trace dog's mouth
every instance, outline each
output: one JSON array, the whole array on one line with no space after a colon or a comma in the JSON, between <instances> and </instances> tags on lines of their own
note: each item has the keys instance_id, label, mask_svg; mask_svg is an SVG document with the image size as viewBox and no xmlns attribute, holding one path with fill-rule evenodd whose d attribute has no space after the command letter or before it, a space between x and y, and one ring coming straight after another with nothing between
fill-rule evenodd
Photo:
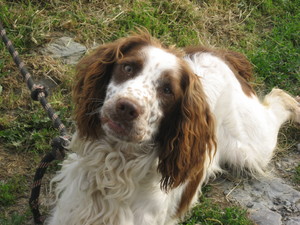
<instances>
[{"instance_id":1,"label":"dog's mouth","mask_svg":"<svg viewBox=\"0 0 300 225\"><path fill-rule=\"evenodd\" d=\"M128 135L129 129L125 125L111 119L106 117L102 118L101 117L102 126L107 126L109 130L118 135L126 136L127 133Z\"/></svg>"},{"instance_id":2,"label":"dog's mouth","mask_svg":"<svg viewBox=\"0 0 300 225\"><path fill-rule=\"evenodd\" d=\"M141 140L141 136L140 132L137 132L132 123L133 122L119 122L116 120L112 119L108 117L102 117L101 119L102 127L104 131L107 135L108 136L124 141L129 142L133 142L135 143L140 141Z\"/></svg>"},{"instance_id":3,"label":"dog's mouth","mask_svg":"<svg viewBox=\"0 0 300 225\"><path fill-rule=\"evenodd\" d=\"M144 126L137 126L137 120L136 122L130 121L124 121L120 122L116 119L113 119L108 116L104 117L101 117L102 128L108 137L130 143L140 143L144 141L145 137L146 131Z\"/></svg>"}]
</instances>

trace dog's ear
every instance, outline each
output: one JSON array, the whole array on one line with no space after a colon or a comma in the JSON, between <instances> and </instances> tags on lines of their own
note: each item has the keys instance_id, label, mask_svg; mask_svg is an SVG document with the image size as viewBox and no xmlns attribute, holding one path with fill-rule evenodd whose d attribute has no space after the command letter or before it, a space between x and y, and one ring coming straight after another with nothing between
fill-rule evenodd
<instances>
[{"instance_id":1,"label":"dog's ear","mask_svg":"<svg viewBox=\"0 0 300 225\"><path fill-rule=\"evenodd\" d=\"M101 46L92 53L81 60L77 66L77 74L75 78L76 84L73 90L73 97L75 104L75 120L80 137L98 139L102 132L101 126L101 122L99 117L99 113L105 99L107 87L111 79L113 68L116 62L123 57L126 52L135 47L141 45L145 45L152 41L151 36L145 32L130 36L130 37L120 39L114 42L107 44Z\"/></svg>"},{"instance_id":2,"label":"dog's ear","mask_svg":"<svg viewBox=\"0 0 300 225\"><path fill-rule=\"evenodd\" d=\"M73 97L75 104L75 120L80 137L93 138L97 138L100 134L101 131L100 126L100 118L97 112L102 105L106 95L106 89L111 77L113 66L119 56L120 52L119 53L120 43L112 43L101 46L92 53L81 60L77 65L76 84L73 90Z\"/></svg>"},{"instance_id":3,"label":"dog's ear","mask_svg":"<svg viewBox=\"0 0 300 225\"><path fill-rule=\"evenodd\" d=\"M203 168L205 164L205 160L209 160L216 146L214 126L214 121L199 79L197 76L187 69L188 70L183 70L181 85L184 93L182 97L162 122L160 133L158 137L161 147L159 155L159 161L158 170L162 175L161 188L167 191L168 190L177 187L188 179L193 180L201 180L199 174L203 174Z\"/></svg>"}]
</instances>

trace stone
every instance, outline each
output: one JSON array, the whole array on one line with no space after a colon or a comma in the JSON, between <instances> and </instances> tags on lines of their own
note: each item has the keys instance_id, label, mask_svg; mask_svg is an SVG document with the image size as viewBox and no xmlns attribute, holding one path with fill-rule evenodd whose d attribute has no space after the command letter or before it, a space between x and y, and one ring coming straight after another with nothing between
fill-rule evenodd
<instances>
[{"instance_id":1,"label":"stone","mask_svg":"<svg viewBox=\"0 0 300 225\"><path fill-rule=\"evenodd\" d=\"M292 218L290 218L287 222L286 220L286 225L300 225L300 217L294 217Z\"/></svg>"},{"instance_id":2,"label":"stone","mask_svg":"<svg viewBox=\"0 0 300 225\"><path fill-rule=\"evenodd\" d=\"M248 202L246 205L247 208L252 208L254 205L254 203L252 202Z\"/></svg>"},{"instance_id":3,"label":"stone","mask_svg":"<svg viewBox=\"0 0 300 225\"><path fill-rule=\"evenodd\" d=\"M251 210L249 215L250 219L254 221L257 225L282 225L281 220L282 219L281 215L266 208L261 208L263 209L258 208L254 210Z\"/></svg>"},{"instance_id":4,"label":"stone","mask_svg":"<svg viewBox=\"0 0 300 225\"><path fill-rule=\"evenodd\" d=\"M76 64L79 60L85 53L87 51L86 47L74 41L72 38L68 37L62 37L55 40L50 43L44 48L39 51L44 55L48 55L54 58L58 58L62 59L63 62L67 64Z\"/></svg>"},{"instance_id":5,"label":"stone","mask_svg":"<svg viewBox=\"0 0 300 225\"><path fill-rule=\"evenodd\" d=\"M234 182L226 181L228 180L222 181L221 189L223 193L227 193L227 199L236 202L240 205L248 210L250 219L251 219L258 225L287 225L287 221L292 225L296 224L300 225L299 221L300 219L300 210L298 207L300 200L300 192L291 187L280 178L272 177L274 178L263 178L247 180L241 180L238 186Z\"/></svg>"}]
</instances>

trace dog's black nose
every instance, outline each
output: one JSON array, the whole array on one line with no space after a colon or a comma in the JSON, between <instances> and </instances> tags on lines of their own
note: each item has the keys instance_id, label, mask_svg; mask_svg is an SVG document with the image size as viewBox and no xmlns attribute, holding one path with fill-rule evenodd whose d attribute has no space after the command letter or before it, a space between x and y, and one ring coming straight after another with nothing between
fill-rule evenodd
<instances>
[{"instance_id":1,"label":"dog's black nose","mask_svg":"<svg viewBox=\"0 0 300 225\"><path fill-rule=\"evenodd\" d=\"M128 99L119 99L116 105L116 112L119 117L119 119L130 121L135 119L140 115L141 111L141 107L136 103Z\"/></svg>"}]
</instances>

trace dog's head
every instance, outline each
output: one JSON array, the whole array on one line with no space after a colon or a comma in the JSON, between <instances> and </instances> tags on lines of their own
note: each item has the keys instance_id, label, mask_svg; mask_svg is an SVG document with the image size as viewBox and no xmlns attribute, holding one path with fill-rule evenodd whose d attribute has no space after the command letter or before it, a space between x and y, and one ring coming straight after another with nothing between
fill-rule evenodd
<instances>
[{"instance_id":1,"label":"dog's head","mask_svg":"<svg viewBox=\"0 0 300 225\"><path fill-rule=\"evenodd\" d=\"M79 136L91 140L100 138L103 134L112 140L117 141L140 144L146 142L151 142L157 145L159 150L159 164L158 169L163 176L162 187L166 189L178 186L192 173L198 173L203 165L204 155L207 149L212 149L214 144L214 123L199 79L191 70L182 58L183 53L172 48L164 47L147 33L141 33L103 45L80 61L77 68L77 84L74 89L75 111L75 119L77 124Z\"/></svg>"}]
</instances>

